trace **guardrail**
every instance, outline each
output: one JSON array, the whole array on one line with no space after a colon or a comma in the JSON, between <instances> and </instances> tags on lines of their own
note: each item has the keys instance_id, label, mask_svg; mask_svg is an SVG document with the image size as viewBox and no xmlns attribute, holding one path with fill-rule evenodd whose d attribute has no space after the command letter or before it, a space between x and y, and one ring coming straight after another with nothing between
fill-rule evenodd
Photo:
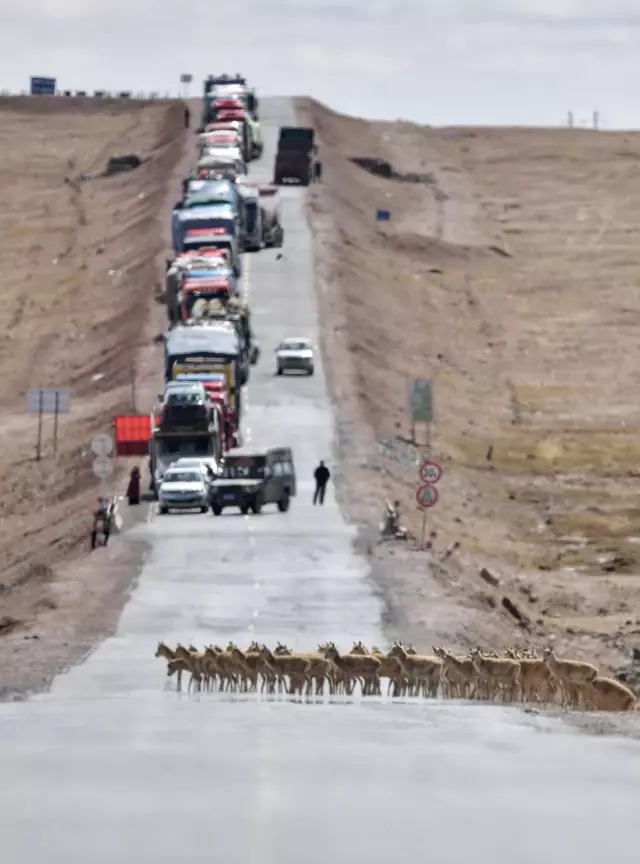
<instances>
[{"instance_id":1,"label":"guardrail","mask_svg":"<svg viewBox=\"0 0 640 864\"><path fill-rule=\"evenodd\" d=\"M181 101L184 97L180 95L174 95L169 92L149 91L110 91L56 90L52 97L80 99L119 100L154 101ZM0 91L0 97L22 97L34 95L27 90L23 90L19 92L14 92L4 89ZM51 95L45 98L52 98Z\"/></svg>"}]
</instances>

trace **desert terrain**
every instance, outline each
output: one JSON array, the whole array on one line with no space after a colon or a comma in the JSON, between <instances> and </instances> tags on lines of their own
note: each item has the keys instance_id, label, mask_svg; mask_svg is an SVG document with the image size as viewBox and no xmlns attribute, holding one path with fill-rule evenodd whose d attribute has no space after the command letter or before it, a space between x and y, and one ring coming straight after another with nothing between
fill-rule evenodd
<instances>
[{"instance_id":1,"label":"desert terrain","mask_svg":"<svg viewBox=\"0 0 640 864\"><path fill-rule=\"evenodd\" d=\"M170 211L193 136L185 130L181 103L105 102L42 97L0 99L0 182L4 194L0 214L0 264L4 279L1 310L0 379L2 450L0 457L0 668L0 695L6 697L45 684L52 672L91 647L92 641L114 622L136 570L134 558L142 552L132 544L118 544L87 557L92 510L99 492L92 470L89 443L94 434L111 430L114 415L131 410L134 399L139 410L148 408L157 387L157 364L145 364L145 354L158 351L152 338L161 329L165 311L155 302ZM57 452L53 451L53 420L44 418L42 460L36 461L37 416L25 412L28 387L71 387L71 412L60 417ZM131 172L99 177L111 156L137 154L144 162ZM122 488L122 473L110 482L111 489Z\"/></svg>"},{"instance_id":2,"label":"desert terrain","mask_svg":"<svg viewBox=\"0 0 640 864\"><path fill-rule=\"evenodd\" d=\"M554 644L558 653L597 663L605 674L640 660L640 509L638 485L640 451L637 347L640 335L639 262L640 134L551 129L429 128L406 123L371 123L337 114L315 101L298 100L299 116L316 127L325 176L310 192L309 208L316 241L317 284L338 427L338 492L349 517L361 527L362 544L369 553L375 579L389 606L388 632L426 649L440 642L452 647ZM435 533L432 552L417 550L417 542L379 542L378 531L385 497L403 502L403 520L415 539L421 535L421 516L416 507L417 465L429 449L411 444L406 381L417 376L434 382L436 416L429 452L444 466L440 502L428 513L427 530ZM350 160L362 157L390 162L394 176L380 177ZM376 209L389 208L392 220L376 226ZM502 605L505 597L521 615L520 621Z\"/></svg>"}]
</instances>

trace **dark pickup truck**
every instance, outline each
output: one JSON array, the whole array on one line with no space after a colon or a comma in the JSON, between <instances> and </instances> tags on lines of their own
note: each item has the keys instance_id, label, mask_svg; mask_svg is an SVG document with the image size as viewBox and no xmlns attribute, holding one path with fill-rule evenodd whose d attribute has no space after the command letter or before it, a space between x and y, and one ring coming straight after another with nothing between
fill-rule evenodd
<instances>
[{"instance_id":1,"label":"dark pickup truck","mask_svg":"<svg viewBox=\"0 0 640 864\"><path fill-rule=\"evenodd\" d=\"M302 185L306 186L313 181L315 175L316 149L314 138L314 129L307 127L281 127L279 135L274 171L274 185L280 185L285 181L297 181Z\"/></svg>"}]
</instances>

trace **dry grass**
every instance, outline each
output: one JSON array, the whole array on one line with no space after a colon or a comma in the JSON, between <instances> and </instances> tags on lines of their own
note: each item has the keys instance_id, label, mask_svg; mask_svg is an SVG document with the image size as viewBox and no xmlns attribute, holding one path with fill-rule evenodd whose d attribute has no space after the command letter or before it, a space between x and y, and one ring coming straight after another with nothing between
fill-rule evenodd
<instances>
[{"instance_id":1,"label":"dry grass","mask_svg":"<svg viewBox=\"0 0 640 864\"><path fill-rule=\"evenodd\" d=\"M384 495L405 501L407 523L419 533L420 517L412 505L419 451L403 442L409 429L406 406L407 378L428 376L435 382L437 419L432 451L445 467L441 501L428 516L440 549L457 539L462 549L440 581L427 570L423 553L378 551L390 598L405 626L432 627L463 645L480 638L499 644L507 634L528 639L506 613L485 602L487 586L476 577L481 566L492 566L503 580L495 599L506 593L524 603L536 635L612 668L638 640L640 588L640 505L637 498L640 453L637 346L640 340L640 262L637 255L640 190L640 135L559 130L434 129L405 124L371 123L341 116L314 102L302 106L320 135L325 181L312 192L310 204L324 283L322 302L334 356L339 335L348 351L330 372L341 415L363 420L343 441L343 496L353 517L362 523L377 524ZM397 171L429 174L421 185L374 177L348 160L353 155L388 159ZM375 211L382 206L392 210L392 222L376 230ZM616 636L626 645L622 654L612 642ZM365 425L374 435L367 449Z\"/></svg>"},{"instance_id":2,"label":"dry grass","mask_svg":"<svg viewBox=\"0 0 640 864\"><path fill-rule=\"evenodd\" d=\"M183 148L182 110L179 105L131 103L97 104L45 99L0 99L0 183L3 189L3 206L0 212L0 268L4 276L0 314L0 400L4 410L0 422L3 446L0 458L0 554L3 565L4 606L16 603L28 620L43 592L21 604L19 595L26 590L25 574L34 562L51 565L87 549L90 514L98 491L87 447L94 433L109 430L115 414L130 407L131 380L157 276L155 258L161 246L162 229L156 218L165 194L166 180ZM72 387L72 412L61 419L57 456L52 453L52 421L45 422L43 460L35 461L37 418L26 414L26 390L35 386ZM102 172L110 156L133 153L151 158L133 173L77 183L66 182L84 172Z\"/></svg>"}]
</instances>

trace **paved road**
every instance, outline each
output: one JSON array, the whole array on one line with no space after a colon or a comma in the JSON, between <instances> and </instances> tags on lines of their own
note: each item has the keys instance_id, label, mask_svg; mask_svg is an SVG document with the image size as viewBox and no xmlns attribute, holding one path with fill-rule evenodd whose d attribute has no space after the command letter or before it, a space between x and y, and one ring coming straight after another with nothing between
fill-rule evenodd
<instances>
[{"instance_id":1,"label":"paved road","mask_svg":"<svg viewBox=\"0 0 640 864\"><path fill-rule=\"evenodd\" d=\"M163 665L152 657L157 639L211 642L279 639L306 648L329 636L348 647L352 638L381 642L380 611L362 563L351 552L352 531L343 524L331 491L323 509L311 506L311 473L318 458L331 456L331 417L322 369L312 378L274 378L273 349L282 336L317 333L311 281L310 242L299 191L284 192L286 237L283 260L266 251L250 258L250 297L263 353L248 394L247 433L255 444L292 444L300 477L299 494L288 514L265 511L259 517L182 515L155 518L137 530L151 542L151 552L115 637L104 642L85 664L58 678L51 692L25 703L0 705L0 853L4 864L155 864L211 862L230 864L388 864L392 861L449 864L636 861L636 805L640 781L640 747L634 742L588 738L519 711L442 703L394 704L345 699L314 704L206 694L188 697L165 689ZM267 130L266 166L270 166L276 126L293 120L287 101L265 102Z\"/></svg>"}]
</instances>

